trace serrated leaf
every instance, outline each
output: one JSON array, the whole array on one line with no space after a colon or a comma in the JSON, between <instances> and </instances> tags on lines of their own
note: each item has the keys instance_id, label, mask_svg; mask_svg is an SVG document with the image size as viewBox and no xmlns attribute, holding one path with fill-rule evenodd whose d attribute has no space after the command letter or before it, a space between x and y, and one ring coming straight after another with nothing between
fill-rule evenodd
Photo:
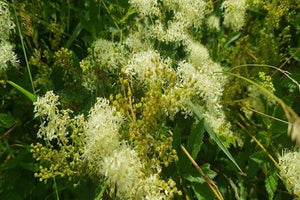
<instances>
[{"instance_id":1,"label":"serrated leaf","mask_svg":"<svg viewBox=\"0 0 300 200\"><path fill-rule=\"evenodd\" d=\"M257 152L256 152L251 155L250 158L252 160L258 164L260 165L266 162L267 158L265 153L261 151Z\"/></svg>"},{"instance_id":2,"label":"serrated leaf","mask_svg":"<svg viewBox=\"0 0 300 200\"><path fill-rule=\"evenodd\" d=\"M191 133L188 138L187 147L188 153L189 151L193 159L197 159L196 158L200 150L203 143L204 129L204 120L202 120L192 128Z\"/></svg>"},{"instance_id":3,"label":"serrated leaf","mask_svg":"<svg viewBox=\"0 0 300 200\"><path fill-rule=\"evenodd\" d=\"M268 193L269 197L270 200L273 199L275 193L277 189L278 181L277 171L273 170L272 170L268 172L266 176L265 182L265 186Z\"/></svg>"},{"instance_id":4,"label":"serrated leaf","mask_svg":"<svg viewBox=\"0 0 300 200\"><path fill-rule=\"evenodd\" d=\"M213 130L205 120L204 118L197 107L191 102L189 103L192 110L199 121L204 120L204 128L212 139L214 140L219 147L231 161L238 169L242 172L241 168L239 166L236 162L234 158L233 158L231 154L223 144L219 138Z\"/></svg>"},{"instance_id":5,"label":"serrated leaf","mask_svg":"<svg viewBox=\"0 0 300 200\"><path fill-rule=\"evenodd\" d=\"M192 172L194 173L184 174L182 176L183 178L193 183L203 183L205 182L204 178L201 177L198 172Z\"/></svg>"},{"instance_id":6,"label":"serrated leaf","mask_svg":"<svg viewBox=\"0 0 300 200\"><path fill-rule=\"evenodd\" d=\"M210 164L208 163L206 163L202 165L201 168L206 175L211 179L212 179L218 174L216 172L210 169Z\"/></svg>"}]
</instances>

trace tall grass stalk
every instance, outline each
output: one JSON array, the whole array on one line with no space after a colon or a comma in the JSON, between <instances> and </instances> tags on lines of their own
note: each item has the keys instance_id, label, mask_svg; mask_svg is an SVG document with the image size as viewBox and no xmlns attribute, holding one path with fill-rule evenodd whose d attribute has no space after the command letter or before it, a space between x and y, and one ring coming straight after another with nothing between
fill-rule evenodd
<instances>
[{"instance_id":1,"label":"tall grass stalk","mask_svg":"<svg viewBox=\"0 0 300 200\"><path fill-rule=\"evenodd\" d=\"M23 52L25 61L26 62L26 66L28 73L32 88L33 93L36 94L35 87L34 89L33 81L31 73L31 70L29 64L27 55L25 47L24 39L22 34L20 25L18 19L18 17L15 6L13 6L16 22L17 27L19 35L21 42Z\"/></svg>"}]
</instances>

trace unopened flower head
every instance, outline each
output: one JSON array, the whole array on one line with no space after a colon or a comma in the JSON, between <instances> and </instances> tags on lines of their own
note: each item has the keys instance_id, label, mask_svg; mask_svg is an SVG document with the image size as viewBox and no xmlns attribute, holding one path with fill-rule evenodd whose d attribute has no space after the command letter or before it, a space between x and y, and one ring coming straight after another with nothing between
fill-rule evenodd
<instances>
[{"instance_id":1,"label":"unopened flower head","mask_svg":"<svg viewBox=\"0 0 300 200\"><path fill-rule=\"evenodd\" d=\"M234 31L238 31L241 30L245 22L246 11L247 7L246 0L225 0L222 5L222 7L224 10L224 19L223 23L225 26L226 27L230 28Z\"/></svg>"}]
</instances>

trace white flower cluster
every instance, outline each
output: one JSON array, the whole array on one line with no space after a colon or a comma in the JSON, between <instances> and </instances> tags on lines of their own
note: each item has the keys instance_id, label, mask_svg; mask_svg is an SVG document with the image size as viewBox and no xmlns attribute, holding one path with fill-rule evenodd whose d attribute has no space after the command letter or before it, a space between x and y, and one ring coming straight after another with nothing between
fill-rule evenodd
<instances>
[{"instance_id":1,"label":"white flower cluster","mask_svg":"<svg viewBox=\"0 0 300 200\"><path fill-rule=\"evenodd\" d=\"M85 130L86 134L86 142L85 151L83 155L92 170L97 172L97 176L105 176L109 183L117 186L118 196L123 199L152 199L148 197L148 193L161 197L156 199L164 199L169 190L161 190L162 188L152 187L148 185L148 176L144 173L145 169L143 164L138 156L137 152L129 147L124 141L120 141L119 132L118 132L124 118L116 111L114 107L110 106L108 99L99 98L94 106L90 111ZM164 183L164 181L158 179L150 184ZM150 192L145 187L153 189Z\"/></svg>"},{"instance_id":2,"label":"white flower cluster","mask_svg":"<svg viewBox=\"0 0 300 200\"><path fill-rule=\"evenodd\" d=\"M12 31L14 30L15 26L15 25L11 18L9 9L8 4L3 1L1 1L0 4L0 39L1 41L6 40L8 40Z\"/></svg>"},{"instance_id":3,"label":"white flower cluster","mask_svg":"<svg viewBox=\"0 0 300 200\"><path fill-rule=\"evenodd\" d=\"M294 194L300 197L300 162L299 164L300 158L300 152L298 151L294 151L296 152L286 152L281 156L279 158L279 164L281 168L280 174L285 181L286 184L288 188L292 190Z\"/></svg>"},{"instance_id":4,"label":"white flower cluster","mask_svg":"<svg viewBox=\"0 0 300 200\"><path fill-rule=\"evenodd\" d=\"M14 31L15 25L11 18L9 9L8 4L3 1L0 1L0 71L5 71L11 65L16 65L17 61L17 57L13 51L13 46L8 42L9 38L12 31Z\"/></svg>"},{"instance_id":5,"label":"white flower cluster","mask_svg":"<svg viewBox=\"0 0 300 200\"><path fill-rule=\"evenodd\" d=\"M139 14L143 17L147 17L151 18L150 22L154 17L154 24L149 26L149 31L151 34L151 36L165 42L180 42L186 40L188 37L188 29L192 27L200 29L205 15L206 2L202 0L173 0L175 1L166 0L158 2L153 0L149 1L141 0L131 0L130 2L133 7L135 7ZM166 19L165 13L173 13L171 19Z\"/></svg>"},{"instance_id":6,"label":"white flower cluster","mask_svg":"<svg viewBox=\"0 0 300 200\"><path fill-rule=\"evenodd\" d=\"M57 139L58 141L63 140L65 139L68 134L68 133L67 129L71 122L71 119L69 115L71 111L69 110L64 110L60 111L57 106L60 104L58 100L58 96L53 93L53 91L50 91L46 93L44 97L38 97L37 101L34 104L35 108L34 106L35 117L41 117L43 118L43 122L40 126L37 136L47 141L52 141L53 139Z\"/></svg>"},{"instance_id":7,"label":"white flower cluster","mask_svg":"<svg viewBox=\"0 0 300 200\"><path fill-rule=\"evenodd\" d=\"M192 26L196 28L201 28L202 23L205 15L206 3L205 1L201 0L177 0L172 4L176 4L178 5L178 9L176 9L174 13L174 17L175 21L179 21L183 23L188 27Z\"/></svg>"},{"instance_id":8,"label":"white flower cluster","mask_svg":"<svg viewBox=\"0 0 300 200\"><path fill-rule=\"evenodd\" d=\"M83 71L86 71L90 69L90 68L97 67L102 70L113 71L119 68L119 64L122 59L122 56L120 52L120 47L116 47L118 46L113 42L102 39L99 39L93 43L91 48L89 49L89 53L88 57L83 60L81 64Z\"/></svg>"},{"instance_id":9,"label":"white flower cluster","mask_svg":"<svg viewBox=\"0 0 300 200\"><path fill-rule=\"evenodd\" d=\"M158 15L160 12L159 8L158 7L157 8L158 4L157 0L129 0L129 3L138 10L139 14L143 15L141 16L154 15Z\"/></svg>"},{"instance_id":10,"label":"white flower cluster","mask_svg":"<svg viewBox=\"0 0 300 200\"><path fill-rule=\"evenodd\" d=\"M132 77L136 77L140 81L146 83L151 86L153 83L158 82L164 85L164 93L162 97L164 104L162 105L165 109L165 113L172 118L173 118L176 113L180 111L185 114L191 114L188 103L195 95L199 100L200 98L202 111L206 119L210 124L214 131L233 142L235 137L230 129L231 125L226 119L226 118L221 101L223 93L223 87L226 83L227 79L222 73L222 67L211 60L207 49L203 45L191 41L186 43L186 50L188 53L188 61L180 61L177 66L177 72L173 69L169 58L165 59L161 58L160 53L150 50L136 53L125 68L125 72ZM172 73L175 75L174 83L168 82L165 78Z\"/></svg>"},{"instance_id":11,"label":"white flower cluster","mask_svg":"<svg viewBox=\"0 0 300 200\"><path fill-rule=\"evenodd\" d=\"M190 93L194 93L204 101L203 105L201 106L203 114L205 118L213 129L216 132L220 135L226 135L226 137L233 137L232 133L230 129L231 125L227 120L221 104L221 99L223 92L224 77L219 74L214 74L214 72L221 72L222 70L220 66L215 63L211 63L211 66L206 66L197 68L190 63L183 61L179 63L178 72L181 82L182 86L180 87L188 88L188 90L191 90Z\"/></svg>"},{"instance_id":12,"label":"white flower cluster","mask_svg":"<svg viewBox=\"0 0 300 200\"><path fill-rule=\"evenodd\" d=\"M137 152L128 145L125 141L121 141L119 134L119 130L123 121L123 117L117 112L115 108L109 105L109 101L103 98L99 98L89 113L88 119L84 121L82 114L72 119L69 115L71 111L58 109L59 102L58 97L51 90L42 97L38 97L34 110L36 117L42 117L43 121L38 132L38 137L42 138L46 141L51 141L56 138L60 142L68 142L68 140L61 141L68 137L68 126L77 127L82 127L82 134L85 145L82 157L90 170L89 174L96 175L100 178L103 177L113 186L117 186L117 194L120 199L165 199L175 192L175 183L172 181L165 182L159 178L159 171L152 174L151 170L146 169Z\"/></svg>"},{"instance_id":13,"label":"white flower cluster","mask_svg":"<svg viewBox=\"0 0 300 200\"><path fill-rule=\"evenodd\" d=\"M98 162L98 159L102 159L108 155L109 155L116 149L118 149L120 144L118 132L123 120L121 115L116 112L115 108L110 106L108 99L99 98L92 109L90 111L85 130L86 130L86 144L84 157L88 160L92 161L93 160Z\"/></svg>"},{"instance_id":14,"label":"white flower cluster","mask_svg":"<svg viewBox=\"0 0 300 200\"><path fill-rule=\"evenodd\" d=\"M164 42L180 42L185 40L188 38L188 34L186 32L186 28L185 24L181 21L169 21L168 26L166 28L160 20L156 20L154 24L149 27L149 31L151 32L151 35L160 40Z\"/></svg>"},{"instance_id":15,"label":"white flower cluster","mask_svg":"<svg viewBox=\"0 0 300 200\"><path fill-rule=\"evenodd\" d=\"M208 17L206 21L206 23L209 29L213 31L219 31L220 29L220 21L219 17L215 16L216 15L212 15Z\"/></svg>"},{"instance_id":16,"label":"white flower cluster","mask_svg":"<svg viewBox=\"0 0 300 200\"><path fill-rule=\"evenodd\" d=\"M84 59L80 62L80 66L83 72L84 80L83 84L87 89L91 90L95 90L97 85L99 81L99 74L104 73L112 73L116 72L120 68L120 64L124 60L122 52L122 46L110 41L102 39L99 39L93 43L91 48L89 50L89 55Z\"/></svg>"},{"instance_id":17,"label":"white flower cluster","mask_svg":"<svg viewBox=\"0 0 300 200\"><path fill-rule=\"evenodd\" d=\"M163 81L161 75L162 72L164 68L168 68L171 63L171 59L165 59L165 60L161 58L159 53L155 51L151 50L147 50L149 51L145 51L139 52L133 55L132 59L130 59L128 64L125 68L125 73L131 76L134 76L138 78L141 82L146 82L144 83L150 84L158 80L159 78L159 81Z\"/></svg>"},{"instance_id":18,"label":"white flower cluster","mask_svg":"<svg viewBox=\"0 0 300 200\"><path fill-rule=\"evenodd\" d=\"M191 114L188 103L195 95L199 100L200 98L202 111L206 119L210 124L215 132L225 137L223 138L230 138L229 141L234 141L236 137L233 134L230 129L231 125L227 120L221 103L224 86L227 82L227 78L221 73L223 70L221 66L211 60L209 53L206 47L194 41L188 40L184 43L188 61L180 61L177 65L177 70L175 71L172 67L172 62L170 58L163 59L158 52L151 50L135 53L125 68L125 72L132 77L136 78L140 81L150 85L156 82L160 82L164 87L164 93L162 97L166 104L161 106L165 107L165 113L172 118L176 113L180 111L185 114ZM174 83L170 83L164 78L173 73L175 77Z\"/></svg>"},{"instance_id":19,"label":"white flower cluster","mask_svg":"<svg viewBox=\"0 0 300 200\"><path fill-rule=\"evenodd\" d=\"M5 71L9 66L9 64L15 65L18 61L17 62L17 57L13 50L13 48L12 44L6 41L2 41L4 42L0 42L0 71L3 70Z\"/></svg>"},{"instance_id":20,"label":"white flower cluster","mask_svg":"<svg viewBox=\"0 0 300 200\"><path fill-rule=\"evenodd\" d=\"M246 0L225 0L222 5L222 7L224 10L224 19L223 23L225 27L231 28L233 31L237 31L241 30L245 22L246 11L247 7Z\"/></svg>"},{"instance_id":21,"label":"white flower cluster","mask_svg":"<svg viewBox=\"0 0 300 200\"><path fill-rule=\"evenodd\" d=\"M191 92L196 94L204 101L204 105L202 107L202 111L205 118L211 126L215 132L230 138L234 137L232 132L230 130L231 125L226 119L226 118L221 101L225 84L227 83L227 77L221 73L223 70L221 66L217 63L213 62L210 57L207 48L201 44L194 41L188 40L185 45L186 45L186 50L188 54L188 62L184 61L180 62L178 67L177 72L180 78L181 87L189 88Z\"/></svg>"}]
</instances>

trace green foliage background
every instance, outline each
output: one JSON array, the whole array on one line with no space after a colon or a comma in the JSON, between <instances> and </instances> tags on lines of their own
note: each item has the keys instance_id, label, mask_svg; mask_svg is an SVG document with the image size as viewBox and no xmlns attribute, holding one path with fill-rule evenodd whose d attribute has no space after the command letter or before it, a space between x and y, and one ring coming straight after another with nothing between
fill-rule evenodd
<instances>
[{"instance_id":1,"label":"green foliage background","mask_svg":"<svg viewBox=\"0 0 300 200\"><path fill-rule=\"evenodd\" d=\"M87 113L98 95L109 98L111 90L110 86L115 77L106 77L102 78L103 86L91 93L82 86L83 79L79 62L88 55L88 50L96 39L101 38L116 42L122 41L131 30L135 29L137 13L126 1L110 0L91 0L79 1L69 0L37 1L26 0L8 2L14 21L18 25L11 41L15 44L15 50L20 61L18 66L0 74L1 79L0 96L0 199L96 199L103 186L86 177L71 179L67 177L51 179L44 183L33 177L39 166L30 153L30 145L39 141L36 136L40 121L34 117L32 102L19 91L8 83L8 79L38 96L42 96L47 91L52 90L61 97L62 108L70 108L76 113ZM215 199L207 184L182 151L181 146L183 144L207 176L215 182L225 199L296 199L286 188L279 176L279 171L267 155L271 155L276 160L285 148L293 149L295 145L287 135L287 125L262 115L257 114L250 120L239 110L245 102L248 83L233 77L226 87L223 99L228 105L227 116L233 123L235 130L240 132L241 139L244 143L243 147L231 145L228 149L242 171L238 170L234 164L222 151L211 135L205 121L199 118L198 123L191 117L185 118L181 115L176 115L174 121L167 122L173 127L173 146L180 160L163 169L164 177L172 177L183 194L174 199ZM204 29L195 36L208 48L213 60L229 68L250 63L271 65L287 70L296 81L300 82L300 3L291 0L273 1L269 0L248 8L246 24L241 32L234 32L223 27L217 34ZM298 86L274 69L260 66L240 66L234 72L253 80L259 80L257 74L262 71L271 76L276 90L275 94L298 113L300 109L300 98ZM266 114L281 119L287 119L279 104L266 108ZM166 55L172 57L180 57L180 47L170 45L163 49ZM215 1L214 5L217 16L222 16L221 9L216 9L221 6L221 1ZM250 135L253 135L263 145L267 152L263 151ZM106 192L103 199L114 198ZM31 83L28 68L32 76ZM26 62L27 57L29 69Z\"/></svg>"}]
</instances>

